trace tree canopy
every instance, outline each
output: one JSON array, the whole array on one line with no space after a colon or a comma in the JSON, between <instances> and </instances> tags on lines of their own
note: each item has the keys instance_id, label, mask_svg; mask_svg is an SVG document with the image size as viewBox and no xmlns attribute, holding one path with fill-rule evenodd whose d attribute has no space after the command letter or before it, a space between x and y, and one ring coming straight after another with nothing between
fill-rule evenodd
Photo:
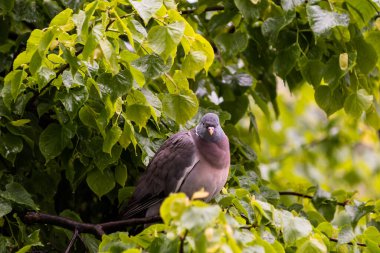
<instances>
[{"instance_id":1,"label":"tree canopy","mask_svg":"<svg viewBox=\"0 0 380 253\"><path fill-rule=\"evenodd\" d=\"M379 147L376 132L380 127L379 95L380 43L380 0L236 0L232 1L116 0L8 0L0 2L0 252L25 252L36 250L61 253L64 249L95 252L380 252L380 204ZM25 223L26 211L40 212L94 224L117 220L119 207L129 199L136 181L158 148L166 138L182 129L191 129L203 114L210 111L218 114L231 145L231 168L228 182L219 196L210 204L178 194L170 195L160 207L162 222L151 226L134 236L127 227L101 237L60 226L46 226ZM82 241L71 240L79 236Z\"/></svg>"}]
</instances>

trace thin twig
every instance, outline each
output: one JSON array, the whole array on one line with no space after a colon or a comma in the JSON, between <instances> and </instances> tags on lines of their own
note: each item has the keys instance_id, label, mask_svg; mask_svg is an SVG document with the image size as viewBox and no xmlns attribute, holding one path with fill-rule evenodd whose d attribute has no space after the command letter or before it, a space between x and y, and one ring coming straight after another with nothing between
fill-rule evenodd
<instances>
[{"instance_id":1,"label":"thin twig","mask_svg":"<svg viewBox=\"0 0 380 253\"><path fill-rule=\"evenodd\" d=\"M163 221L160 216L156 216L141 218L136 218L125 220L115 221L98 224L94 224L75 221L71 219L59 216L42 213L36 212L28 212L24 217L24 221L27 223L36 223L53 225L76 231L80 234L81 233L87 233L92 234L100 238L103 234L112 232L117 231L126 227L135 225L144 224L149 224Z\"/></svg>"},{"instance_id":2,"label":"thin twig","mask_svg":"<svg viewBox=\"0 0 380 253\"><path fill-rule=\"evenodd\" d=\"M225 9L224 6L211 6L213 7L208 7L202 12L218 11L224 10ZM191 14L195 12L196 12L197 9L189 9L187 10L180 10L181 13L185 15L187 14Z\"/></svg>"},{"instance_id":3,"label":"thin twig","mask_svg":"<svg viewBox=\"0 0 380 253\"><path fill-rule=\"evenodd\" d=\"M286 196L286 195L289 196L296 196L304 198L313 199L313 196L301 193L289 191L279 191L279 195ZM350 202L346 201L344 202L336 202L336 205L343 206L343 207L347 205Z\"/></svg>"},{"instance_id":4,"label":"thin twig","mask_svg":"<svg viewBox=\"0 0 380 253\"><path fill-rule=\"evenodd\" d=\"M65 253L70 253L71 249L73 246L79 235L79 233L78 229L75 229L72 239L71 239L69 244L65 251Z\"/></svg>"}]
</instances>

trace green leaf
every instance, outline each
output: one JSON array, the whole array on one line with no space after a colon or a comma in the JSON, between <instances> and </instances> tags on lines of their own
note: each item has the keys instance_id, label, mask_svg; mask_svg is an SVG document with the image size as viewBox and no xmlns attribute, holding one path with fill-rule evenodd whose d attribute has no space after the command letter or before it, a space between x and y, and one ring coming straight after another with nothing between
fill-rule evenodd
<instances>
[{"instance_id":1,"label":"green leaf","mask_svg":"<svg viewBox=\"0 0 380 253\"><path fill-rule=\"evenodd\" d=\"M122 131L117 125L113 125L111 129L110 130L106 132L106 136L104 141L103 144L103 149L102 147L103 152L110 154L111 154L112 148L117 142L119 139L122 133Z\"/></svg>"},{"instance_id":2,"label":"green leaf","mask_svg":"<svg viewBox=\"0 0 380 253\"><path fill-rule=\"evenodd\" d=\"M308 5L306 10L307 10L308 17L311 28L315 35L320 36L325 34L331 31L331 29L337 26L341 26L346 27L348 26L350 20L348 15L346 14L341 14L334 12L327 11L321 8L320 6L316 5Z\"/></svg>"},{"instance_id":3,"label":"green leaf","mask_svg":"<svg viewBox=\"0 0 380 253\"><path fill-rule=\"evenodd\" d=\"M183 125L194 116L198 110L198 101L196 95L190 90L184 90L177 94L163 94L162 101L163 109L163 113L170 118L174 120L179 124Z\"/></svg>"},{"instance_id":4,"label":"green leaf","mask_svg":"<svg viewBox=\"0 0 380 253\"><path fill-rule=\"evenodd\" d=\"M263 23L261 27L262 33L264 36L269 38L269 42L272 44L278 43L277 39L280 32L281 31L293 21L295 17L295 12L291 11L289 11L280 16L270 17L267 18Z\"/></svg>"},{"instance_id":5,"label":"green leaf","mask_svg":"<svg viewBox=\"0 0 380 253\"><path fill-rule=\"evenodd\" d=\"M56 99L62 102L62 103L69 115L72 120L76 117L81 106L87 101L88 97L88 92L86 87L82 85L82 87L75 88L68 90L63 89L58 92L56 96Z\"/></svg>"},{"instance_id":6,"label":"green leaf","mask_svg":"<svg viewBox=\"0 0 380 253\"><path fill-rule=\"evenodd\" d=\"M182 68L183 73L189 78L195 79L195 75L201 70L204 68L207 60L207 57L203 51L191 51L185 58Z\"/></svg>"},{"instance_id":7,"label":"green leaf","mask_svg":"<svg viewBox=\"0 0 380 253\"><path fill-rule=\"evenodd\" d=\"M0 218L6 215L12 211L12 207L10 203L6 200L2 198L0 198Z\"/></svg>"},{"instance_id":8,"label":"green leaf","mask_svg":"<svg viewBox=\"0 0 380 253\"><path fill-rule=\"evenodd\" d=\"M299 246L296 252L297 253L305 253L303 252L312 253L324 253L328 252L327 249L327 248L324 242L321 238L316 238L314 237L310 239L304 241L304 243Z\"/></svg>"},{"instance_id":9,"label":"green leaf","mask_svg":"<svg viewBox=\"0 0 380 253\"><path fill-rule=\"evenodd\" d=\"M12 125L17 127L22 126L29 123L30 121L30 119L20 119L18 120L12 121L10 122Z\"/></svg>"},{"instance_id":10,"label":"green leaf","mask_svg":"<svg viewBox=\"0 0 380 253\"><path fill-rule=\"evenodd\" d=\"M185 26L184 22L177 22L164 26L153 26L148 33L148 43L151 49L156 53L162 56L165 61L172 53L176 51L176 49L182 38L184 33Z\"/></svg>"},{"instance_id":11,"label":"green leaf","mask_svg":"<svg viewBox=\"0 0 380 253\"><path fill-rule=\"evenodd\" d=\"M152 55L146 55L134 61L132 61L131 65L143 73L145 78L147 81L155 79L159 77L170 69L170 67L166 66L163 60L159 55L155 54L150 54Z\"/></svg>"},{"instance_id":12,"label":"green leaf","mask_svg":"<svg viewBox=\"0 0 380 253\"><path fill-rule=\"evenodd\" d=\"M378 11L380 11L380 7L379 5L376 9L376 5L370 0L346 0L345 2L348 9L352 18L359 27L361 29L366 26L369 26L370 22L371 19L375 16Z\"/></svg>"},{"instance_id":13,"label":"green leaf","mask_svg":"<svg viewBox=\"0 0 380 253\"><path fill-rule=\"evenodd\" d=\"M352 221L352 227L355 228L360 219L370 213L373 212L375 207L370 205L366 205L365 203L357 202L359 201L354 201L354 205L346 205L345 208L346 212L350 217Z\"/></svg>"},{"instance_id":14,"label":"green leaf","mask_svg":"<svg viewBox=\"0 0 380 253\"><path fill-rule=\"evenodd\" d=\"M121 146L125 149L128 147L131 141L135 148L136 148L137 141L134 134L134 129L130 121L126 120L124 124L124 126L122 134L119 139L119 142ZM127 116L122 115L125 117Z\"/></svg>"},{"instance_id":15,"label":"green leaf","mask_svg":"<svg viewBox=\"0 0 380 253\"><path fill-rule=\"evenodd\" d=\"M268 5L268 1L264 0L259 1L247 0L234 0L234 1L236 5L239 10L248 21L250 22L254 21L260 17L261 12L265 10Z\"/></svg>"},{"instance_id":16,"label":"green leaf","mask_svg":"<svg viewBox=\"0 0 380 253\"><path fill-rule=\"evenodd\" d=\"M299 58L301 51L299 45L296 43L289 47L284 50L280 51L274 61L273 66L274 70L281 78L285 79L285 78L295 66Z\"/></svg>"},{"instance_id":17,"label":"green leaf","mask_svg":"<svg viewBox=\"0 0 380 253\"><path fill-rule=\"evenodd\" d=\"M341 244L345 244L351 242L355 237L355 235L351 226L352 225L344 225L340 230L338 236L338 243Z\"/></svg>"},{"instance_id":18,"label":"green leaf","mask_svg":"<svg viewBox=\"0 0 380 253\"><path fill-rule=\"evenodd\" d=\"M104 73L99 76L97 80L96 79L101 94L104 100L107 96L110 96L112 102L115 102L117 98L122 96L128 93L132 86L133 80L131 73L127 70L124 70L113 76L112 74L108 73Z\"/></svg>"},{"instance_id":19,"label":"green leaf","mask_svg":"<svg viewBox=\"0 0 380 253\"><path fill-rule=\"evenodd\" d=\"M99 170L95 169L90 172L87 175L86 181L91 190L100 198L104 195L111 191L115 186L115 181L114 176L111 171L107 170L106 170L102 172Z\"/></svg>"},{"instance_id":20,"label":"green leaf","mask_svg":"<svg viewBox=\"0 0 380 253\"><path fill-rule=\"evenodd\" d=\"M70 142L70 133L65 130L62 126L56 123L51 123L48 127L44 129L40 136L39 141L39 147L41 152L45 158L47 162L61 154L61 153L64 149Z\"/></svg>"},{"instance_id":21,"label":"green leaf","mask_svg":"<svg viewBox=\"0 0 380 253\"><path fill-rule=\"evenodd\" d=\"M293 10L297 7L303 4L306 0L281 0L281 4L282 8L286 11Z\"/></svg>"},{"instance_id":22,"label":"green leaf","mask_svg":"<svg viewBox=\"0 0 380 253\"><path fill-rule=\"evenodd\" d=\"M78 69L79 69L80 65L78 58L72 55L69 49L67 49L64 45L60 43L59 46L63 53L63 55L62 55L66 62L70 65L70 69L72 76L76 76L74 75L76 74Z\"/></svg>"},{"instance_id":23,"label":"green leaf","mask_svg":"<svg viewBox=\"0 0 380 253\"><path fill-rule=\"evenodd\" d=\"M292 244L298 240L307 236L311 233L312 229L312 227L309 221L304 218L300 217L294 217L290 212L286 211L282 211L281 214L283 224L282 227L283 234L285 243L288 244Z\"/></svg>"},{"instance_id":24,"label":"green leaf","mask_svg":"<svg viewBox=\"0 0 380 253\"><path fill-rule=\"evenodd\" d=\"M0 1L0 10L1 8L4 12L5 13L12 11L12 10L14 7L14 5L15 1L13 0L9 0L5 1Z\"/></svg>"},{"instance_id":25,"label":"green leaf","mask_svg":"<svg viewBox=\"0 0 380 253\"><path fill-rule=\"evenodd\" d=\"M318 189L313 197L312 202L315 208L324 216L327 221L331 221L334 217L336 208L336 201L332 199L331 194L318 188Z\"/></svg>"},{"instance_id":26,"label":"green leaf","mask_svg":"<svg viewBox=\"0 0 380 253\"><path fill-rule=\"evenodd\" d=\"M13 182L6 185L6 190L0 192L0 197L1 197L15 203L19 204L24 205L33 209L36 210L38 209L37 205L34 202L30 195L21 184L14 182Z\"/></svg>"},{"instance_id":27,"label":"green leaf","mask_svg":"<svg viewBox=\"0 0 380 253\"><path fill-rule=\"evenodd\" d=\"M232 56L233 57L240 52L244 51L248 44L248 34L246 33L240 32L237 32L233 33L224 33L219 35L215 38L215 42L219 48L222 53L223 58L227 60L232 59Z\"/></svg>"},{"instance_id":28,"label":"green leaf","mask_svg":"<svg viewBox=\"0 0 380 253\"><path fill-rule=\"evenodd\" d=\"M138 104L132 104L127 107L125 112L127 119L128 119L136 123L140 128L145 127L147 122L151 116L151 107L146 105Z\"/></svg>"},{"instance_id":29,"label":"green leaf","mask_svg":"<svg viewBox=\"0 0 380 253\"><path fill-rule=\"evenodd\" d=\"M143 20L145 24L147 24L152 16L160 9L163 3L163 1L161 0L149 0L133 1L131 0L130 2L135 10L137 11L139 15Z\"/></svg>"},{"instance_id":30,"label":"green leaf","mask_svg":"<svg viewBox=\"0 0 380 253\"><path fill-rule=\"evenodd\" d=\"M52 79L56 77L56 73L52 70L44 66L42 66L37 72L37 78L38 88L40 92Z\"/></svg>"},{"instance_id":31,"label":"green leaf","mask_svg":"<svg viewBox=\"0 0 380 253\"><path fill-rule=\"evenodd\" d=\"M178 220L182 215L186 208L189 204L189 200L185 193L176 193L168 196L163 202L160 208L160 214L165 224L169 224L173 219Z\"/></svg>"},{"instance_id":32,"label":"green leaf","mask_svg":"<svg viewBox=\"0 0 380 253\"><path fill-rule=\"evenodd\" d=\"M72 9L68 8L67 8L55 16L51 21L48 27L57 26L64 30L65 31L69 31L74 28L74 24L71 18L73 11Z\"/></svg>"},{"instance_id":33,"label":"green leaf","mask_svg":"<svg viewBox=\"0 0 380 253\"><path fill-rule=\"evenodd\" d=\"M86 105L85 105L80 109L79 113L79 117L82 123L86 126L93 128L97 128L96 117L96 112L90 107Z\"/></svg>"},{"instance_id":34,"label":"green leaf","mask_svg":"<svg viewBox=\"0 0 380 253\"><path fill-rule=\"evenodd\" d=\"M6 159L10 161L14 165L15 160L18 153L20 153L23 149L23 143L22 139L17 136L8 133L6 134L1 134L0 137L0 154Z\"/></svg>"},{"instance_id":35,"label":"green leaf","mask_svg":"<svg viewBox=\"0 0 380 253\"><path fill-rule=\"evenodd\" d=\"M315 90L315 92L314 97L319 107L322 109L329 115L331 103L332 103L332 93L330 87L326 85L319 85Z\"/></svg>"},{"instance_id":36,"label":"green leaf","mask_svg":"<svg viewBox=\"0 0 380 253\"><path fill-rule=\"evenodd\" d=\"M25 71L23 70L15 70L13 73L13 77L11 77L11 94L14 100L18 97L18 96L24 89L23 81L26 77L27 75Z\"/></svg>"},{"instance_id":37,"label":"green leaf","mask_svg":"<svg viewBox=\"0 0 380 253\"><path fill-rule=\"evenodd\" d=\"M41 66L42 62L42 58L39 51L37 49L32 56L30 61L29 68L30 71L33 76Z\"/></svg>"},{"instance_id":38,"label":"green leaf","mask_svg":"<svg viewBox=\"0 0 380 253\"><path fill-rule=\"evenodd\" d=\"M118 163L120 164L116 166L115 171L115 179L118 184L123 187L124 187L128 177L128 173L127 166L123 163Z\"/></svg>"},{"instance_id":39,"label":"green leaf","mask_svg":"<svg viewBox=\"0 0 380 253\"><path fill-rule=\"evenodd\" d=\"M128 96L127 95L126 101L128 106L127 107L125 113L126 118L130 120L135 122L140 128L145 127L147 122L151 116L152 110L151 111L151 106L148 104L146 99L144 95L141 91L137 90L132 90Z\"/></svg>"},{"instance_id":40,"label":"green leaf","mask_svg":"<svg viewBox=\"0 0 380 253\"><path fill-rule=\"evenodd\" d=\"M180 220L182 226L189 230L195 229L197 230L201 230L205 228L214 222L218 217L221 212L221 210L219 206L215 205L211 206L207 206L203 207L193 206L187 209L182 215Z\"/></svg>"},{"instance_id":41,"label":"green leaf","mask_svg":"<svg viewBox=\"0 0 380 253\"><path fill-rule=\"evenodd\" d=\"M303 77L307 82L316 87L316 86L320 85L322 79L325 66L321 61L317 60L308 60L301 68L301 72Z\"/></svg>"},{"instance_id":42,"label":"green leaf","mask_svg":"<svg viewBox=\"0 0 380 253\"><path fill-rule=\"evenodd\" d=\"M119 70L119 69L116 52L115 48L113 46L107 38L103 38L99 40L99 44L101 49L103 53L104 58L107 66L107 70L109 69L112 74L117 74Z\"/></svg>"},{"instance_id":43,"label":"green leaf","mask_svg":"<svg viewBox=\"0 0 380 253\"><path fill-rule=\"evenodd\" d=\"M344 109L346 113L352 115L352 116L357 118L361 116L363 112L367 110L371 105L373 101L373 96L368 94L364 89L361 89L357 91L357 93L350 94L345 100L344 105Z\"/></svg>"},{"instance_id":44,"label":"green leaf","mask_svg":"<svg viewBox=\"0 0 380 253\"><path fill-rule=\"evenodd\" d=\"M365 74L367 74L371 72L376 65L377 61L378 63L379 56L378 56L376 51L372 45L367 42L362 38L359 38L354 41L357 51L357 65L360 70Z\"/></svg>"}]
</instances>

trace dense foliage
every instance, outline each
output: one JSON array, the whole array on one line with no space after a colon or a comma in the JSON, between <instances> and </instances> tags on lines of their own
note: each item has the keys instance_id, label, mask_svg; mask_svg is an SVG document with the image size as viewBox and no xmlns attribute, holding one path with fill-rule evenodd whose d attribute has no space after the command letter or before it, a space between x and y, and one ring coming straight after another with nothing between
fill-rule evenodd
<instances>
[{"instance_id":1,"label":"dense foliage","mask_svg":"<svg viewBox=\"0 0 380 253\"><path fill-rule=\"evenodd\" d=\"M333 167L344 166L337 151L354 137L353 129L364 129L363 123L375 130L380 129L380 116L378 112L380 52L380 4L378 0L249 0L217 1L104 0L90 1L13 0L0 2L2 15L0 37L0 252L37 250L61 252L68 244L73 232L57 227L24 224L22 218L25 210L36 210L94 223L118 219L118 207L129 198L136 180L157 149L167 137L183 128L192 128L206 111L218 112L231 144L231 169L228 183L214 203L208 204L177 194L166 199L161 209L163 224L152 225L136 236L123 232L106 235L99 241L91 235L82 235L82 242L75 245L77 251L104 252L220 252L380 252L380 202L372 201L363 202L354 196L352 187L359 180L354 167L348 172L346 189L334 189L335 181L325 182L330 177L337 181L342 174L333 175ZM285 148L286 139L282 128L298 125L297 132L320 125L317 119L327 118L316 109L307 111L313 122L299 120L312 99L331 119L324 121L323 129L309 133L308 141L299 143L304 152L300 155ZM283 84L293 93L306 94L293 104L298 111L291 114L278 93ZM284 170L278 174L272 171L270 159L278 159L276 166ZM326 167L319 171L325 178L310 170L310 165ZM296 175L299 166L306 175L301 181ZM335 115L348 119L352 123L343 125ZM274 122L281 122L280 129L272 131ZM260 163L254 150L260 152L261 146ZM318 137L318 131L328 133ZM319 160L323 151L325 160Z\"/></svg>"}]
</instances>

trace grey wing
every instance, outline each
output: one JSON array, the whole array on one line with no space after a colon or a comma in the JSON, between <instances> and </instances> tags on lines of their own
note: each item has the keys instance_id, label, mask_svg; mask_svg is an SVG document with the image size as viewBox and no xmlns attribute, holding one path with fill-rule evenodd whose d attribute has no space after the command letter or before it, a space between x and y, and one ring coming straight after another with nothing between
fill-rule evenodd
<instances>
[{"instance_id":1,"label":"grey wing","mask_svg":"<svg viewBox=\"0 0 380 253\"><path fill-rule=\"evenodd\" d=\"M195 144L189 131L178 133L170 137L159 149L149 164L145 173L139 180L131 200L128 204L126 212L123 216L125 218L132 217L139 213L146 211L150 207L160 202L172 192L177 192L186 176L188 175L198 161L198 158Z\"/></svg>"}]
</instances>

